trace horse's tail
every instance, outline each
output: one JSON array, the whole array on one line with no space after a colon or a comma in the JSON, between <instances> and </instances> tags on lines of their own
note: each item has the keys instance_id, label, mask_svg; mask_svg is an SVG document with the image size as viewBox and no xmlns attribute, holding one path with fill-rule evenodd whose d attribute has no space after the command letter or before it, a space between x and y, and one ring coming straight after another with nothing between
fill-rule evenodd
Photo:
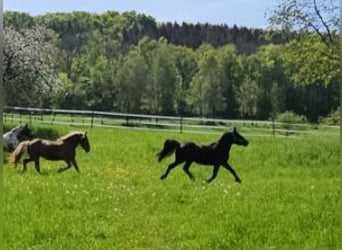
<instances>
[{"instance_id":1,"label":"horse's tail","mask_svg":"<svg viewBox=\"0 0 342 250\"><path fill-rule=\"evenodd\" d=\"M19 161L20 161L21 157L26 150L27 150L29 143L29 141L24 141L20 143L11 154L10 157L9 161L16 166Z\"/></svg>"},{"instance_id":2,"label":"horse's tail","mask_svg":"<svg viewBox=\"0 0 342 250\"><path fill-rule=\"evenodd\" d=\"M161 151L157 153L158 161L159 162L160 162L166 157L171 155L176 149L180 147L180 143L178 141L174 140L166 140L164 144L164 146L162 150Z\"/></svg>"}]
</instances>

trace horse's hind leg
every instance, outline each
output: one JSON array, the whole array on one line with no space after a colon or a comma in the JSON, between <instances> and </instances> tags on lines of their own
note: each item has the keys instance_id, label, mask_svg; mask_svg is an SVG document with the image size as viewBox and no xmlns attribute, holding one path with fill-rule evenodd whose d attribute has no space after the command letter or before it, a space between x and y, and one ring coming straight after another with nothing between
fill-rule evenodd
<instances>
[{"instance_id":1,"label":"horse's hind leg","mask_svg":"<svg viewBox=\"0 0 342 250\"><path fill-rule=\"evenodd\" d=\"M217 175L219 169L219 165L216 165L215 167L214 165L212 177L206 181L209 183L215 179Z\"/></svg>"},{"instance_id":2,"label":"horse's hind leg","mask_svg":"<svg viewBox=\"0 0 342 250\"><path fill-rule=\"evenodd\" d=\"M187 161L184 165L183 168L184 172L188 175L191 180L194 180L194 176L193 175L189 170L190 167L192 162L191 161Z\"/></svg>"},{"instance_id":3,"label":"horse's hind leg","mask_svg":"<svg viewBox=\"0 0 342 250\"><path fill-rule=\"evenodd\" d=\"M63 168L63 167L58 169L58 173L62 172L70 168L71 168L71 163L69 161L65 161L67 164L67 166Z\"/></svg>"},{"instance_id":4,"label":"horse's hind leg","mask_svg":"<svg viewBox=\"0 0 342 250\"><path fill-rule=\"evenodd\" d=\"M171 170L181 163L182 162L179 162L175 161L175 162L169 165L166 171L160 178L162 180L166 178Z\"/></svg>"}]
</instances>

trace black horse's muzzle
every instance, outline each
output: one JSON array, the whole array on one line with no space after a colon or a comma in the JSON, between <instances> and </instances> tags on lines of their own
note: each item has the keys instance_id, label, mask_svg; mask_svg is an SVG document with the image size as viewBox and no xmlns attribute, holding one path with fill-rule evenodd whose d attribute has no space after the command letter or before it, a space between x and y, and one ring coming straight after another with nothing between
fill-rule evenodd
<instances>
[{"instance_id":1,"label":"black horse's muzzle","mask_svg":"<svg viewBox=\"0 0 342 250\"><path fill-rule=\"evenodd\" d=\"M248 146L249 142L246 140L239 140L237 144L240 145L244 146Z\"/></svg>"}]
</instances>

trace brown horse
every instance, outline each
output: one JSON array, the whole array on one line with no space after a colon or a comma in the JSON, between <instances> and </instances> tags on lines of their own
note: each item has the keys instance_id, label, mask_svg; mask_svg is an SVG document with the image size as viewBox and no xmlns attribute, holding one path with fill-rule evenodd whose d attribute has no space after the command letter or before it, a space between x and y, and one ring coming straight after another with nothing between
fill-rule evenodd
<instances>
[{"instance_id":1,"label":"brown horse","mask_svg":"<svg viewBox=\"0 0 342 250\"><path fill-rule=\"evenodd\" d=\"M40 173L40 167L39 160L41 156L46 159L55 161L60 160L64 160L67 164L67 166L59 169L58 172L64 171L68 169L73 165L79 173L79 169L75 158L76 154L76 148L79 144L86 152L90 152L90 147L86 132L73 132L61 137L54 141L46 140L38 138L28 141L24 141L19 144L11 155L10 162L16 166L24 152L27 151L28 157L23 160L23 171L26 171L27 167L26 166L28 162L34 161L36 170Z\"/></svg>"}]
</instances>

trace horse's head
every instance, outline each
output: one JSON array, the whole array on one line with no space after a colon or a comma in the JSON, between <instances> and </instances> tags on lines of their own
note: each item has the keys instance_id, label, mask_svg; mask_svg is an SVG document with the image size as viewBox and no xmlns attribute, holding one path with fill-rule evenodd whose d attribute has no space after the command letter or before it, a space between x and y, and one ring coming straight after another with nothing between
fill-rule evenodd
<instances>
[{"instance_id":1,"label":"horse's head","mask_svg":"<svg viewBox=\"0 0 342 250\"><path fill-rule=\"evenodd\" d=\"M29 138L30 139L32 139L33 135L33 131L28 127L28 124L21 125L21 130L19 134L21 136L25 136Z\"/></svg>"},{"instance_id":2,"label":"horse's head","mask_svg":"<svg viewBox=\"0 0 342 250\"><path fill-rule=\"evenodd\" d=\"M250 143L242 136L242 135L238 133L235 127L234 127L233 131L224 133L220 140L222 142L226 144L234 144L246 146Z\"/></svg>"},{"instance_id":3,"label":"horse's head","mask_svg":"<svg viewBox=\"0 0 342 250\"><path fill-rule=\"evenodd\" d=\"M90 150L90 146L87 135L87 132L85 132L85 133L81 135L80 139L80 143L81 147L86 151L84 152L89 152Z\"/></svg>"},{"instance_id":4,"label":"horse's head","mask_svg":"<svg viewBox=\"0 0 342 250\"><path fill-rule=\"evenodd\" d=\"M245 139L242 135L237 132L236 128L235 126L232 132L233 138L233 143L237 144L238 145L247 146L249 144L248 140Z\"/></svg>"},{"instance_id":5,"label":"horse's head","mask_svg":"<svg viewBox=\"0 0 342 250\"><path fill-rule=\"evenodd\" d=\"M19 140L21 141L27 139L32 139L33 135L33 131L29 128L27 124L22 124L16 127L11 130L13 136L14 136Z\"/></svg>"}]
</instances>

